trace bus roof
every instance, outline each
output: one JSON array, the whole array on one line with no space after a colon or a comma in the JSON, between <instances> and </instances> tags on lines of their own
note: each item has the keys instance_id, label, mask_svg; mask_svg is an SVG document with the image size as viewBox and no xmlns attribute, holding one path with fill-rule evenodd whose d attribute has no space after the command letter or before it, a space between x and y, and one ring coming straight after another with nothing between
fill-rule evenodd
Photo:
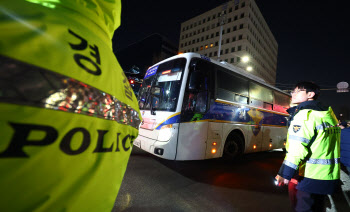
<instances>
[{"instance_id":1,"label":"bus roof","mask_svg":"<svg viewBox=\"0 0 350 212\"><path fill-rule=\"evenodd\" d=\"M196 53L188 52L190 53L185 53L173 56L166 59L155 64L150 67L149 68L174 59L181 58L185 58L189 59L194 58L201 58L203 59L211 62L222 67L230 70L249 79L259 83L273 89L290 96L291 95L267 83L266 81L259 77L252 74L248 73L241 68L238 67L228 63L224 61L219 62L213 59L203 55Z\"/></svg>"}]
</instances>

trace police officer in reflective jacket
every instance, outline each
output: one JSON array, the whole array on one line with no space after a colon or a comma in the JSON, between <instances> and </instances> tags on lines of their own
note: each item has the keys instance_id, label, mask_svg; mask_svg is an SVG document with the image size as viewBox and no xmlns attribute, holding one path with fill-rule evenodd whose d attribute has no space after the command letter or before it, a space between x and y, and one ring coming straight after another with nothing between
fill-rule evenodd
<instances>
[{"instance_id":1,"label":"police officer in reflective jacket","mask_svg":"<svg viewBox=\"0 0 350 212\"><path fill-rule=\"evenodd\" d=\"M61 0L57 1L39 0L12 0L0 2L0 157L0 211L111 211L123 178L132 147L133 140L137 137L140 120L140 116L136 98L112 50L112 38L115 30L120 24L121 0Z\"/></svg>"},{"instance_id":2,"label":"police officer in reflective jacket","mask_svg":"<svg viewBox=\"0 0 350 212\"><path fill-rule=\"evenodd\" d=\"M339 184L340 174L340 129L337 125L338 121L335 115L330 107L325 107L317 101L320 91L319 86L311 82L301 82L297 84L292 92L292 104L297 104L293 113L288 131L288 135L286 147L287 153L285 158L276 178L278 186L291 184L291 179L296 185L296 193L289 189L292 207L296 211L323 211L325 202L326 195L334 193ZM292 178L296 173L297 179Z\"/></svg>"}]
</instances>

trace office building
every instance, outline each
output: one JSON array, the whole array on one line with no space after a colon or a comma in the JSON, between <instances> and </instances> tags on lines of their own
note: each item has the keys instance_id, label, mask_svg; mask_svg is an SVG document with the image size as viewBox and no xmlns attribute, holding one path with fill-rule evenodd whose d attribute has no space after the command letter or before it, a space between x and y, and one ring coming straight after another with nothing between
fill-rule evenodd
<instances>
[{"instance_id":1,"label":"office building","mask_svg":"<svg viewBox=\"0 0 350 212\"><path fill-rule=\"evenodd\" d=\"M274 85L276 80L276 73L278 45L264 18L254 0L234 0L213 9L195 17L182 23L179 42L179 52L183 53L188 52L196 52L216 60L225 61L229 63L242 68L263 79L268 83ZM218 44L221 36L221 46ZM248 57L248 62L245 61Z\"/></svg>"}]
</instances>

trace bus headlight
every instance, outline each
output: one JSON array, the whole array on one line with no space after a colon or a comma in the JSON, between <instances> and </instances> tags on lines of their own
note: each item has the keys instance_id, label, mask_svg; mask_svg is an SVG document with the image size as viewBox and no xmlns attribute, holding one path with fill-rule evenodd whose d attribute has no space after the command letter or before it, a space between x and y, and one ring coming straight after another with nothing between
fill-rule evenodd
<instances>
[{"instance_id":1,"label":"bus headlight","mask_svg":"<svg viewBox=\"0 0 350 212\"><path fill-rule=\"evenodd\" d=\"M170 125L166 125L162 126L159 132L158 139L160 141L168 141L170 138L172 134L172 124L168 124Z\"/></svg>"}]
</instances>

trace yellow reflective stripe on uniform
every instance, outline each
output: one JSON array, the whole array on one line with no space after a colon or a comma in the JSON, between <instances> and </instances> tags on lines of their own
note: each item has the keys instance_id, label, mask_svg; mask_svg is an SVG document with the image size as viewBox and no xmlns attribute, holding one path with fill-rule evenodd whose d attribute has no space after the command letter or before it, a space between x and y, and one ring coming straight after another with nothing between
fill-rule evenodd
<instances>
[{"instance_id":1,"label":"yellow reflective stripe on uniform","mask_svg":"<svg viewBox=\"0 0 350 212\"><path fill-rule=\"evenodd\" d=\"M286 156L285 160L289 161L288 166L296 168L293 163L298 165L299 171L299 175L307 178L321 180L330 180L339 179L339 163L340 165L339 156L339 130L337 126L336 127L337 121L333 115L333 111L330 107L327 111L302 110L297 114L295 115L288 132L288 143L287 148L288 152Z\"/></svg>"},{"instance_id":2,"label":"yellow reflective stripe on uniform","mask_svg":"<svg viewBox=\"0 0 350 212\"><path fill-rule=\"evenodd\" d=\"M283 164L286 164L284 165L288 166L296 170L298 167L299 166L289 161L285 160L284 159Z\"/></svg>"},{"instance_id":3,"label":"yellow reflective stripe on uniform","mask_svg":"<svg viewBox=\"0 0 350 212\"><path fill-rule=\"evenodd\" d=\"M309 139L302 137L293 135L289 135L288 139L289 137L289 140L301 141L300 142L308 144L310 141Z\"/></svg>"},{"instance_id":4,"label":"yellow reflective stripe on uniform","mask_svg":"<svg viewBox=\"0 0 350 212\"><path fill-rule=\"evenodd\" d=\"M1 94L0 98L0 102L12 103L22 105L26 105L67 112L81 114L114 121L137 128L139 127L140 121L139 115L137 111L119 100L115 97L92 86L83 83L79 81L51 71L28 64L6 57L0 55L1 62L0 67L1 82L0 89ZM31 84L36 83L35 86Z\"/></svg>"},{"instance_id":5,"label":"yellow reflective stripe on uniform","mask_svg":"<svg viewBox=\"0 0 350 212\"><path fill-rule=\"evenodd\" d=\"M334 129L334 127L338 127L336 126L330 125L329 123L325 122L323 122L323 123L315 127L317 131L318 130L321 130Z\"/></svg>"},{"instance_id":6,"label":"yellow reflective stripe on uniform","mask_svg":"<svg viewBox=\"0 0 350 212\"><path fill-rule=\"evenodd\" d=\"M0 94L1 98L0 105L0 211L111 211L125 172L132 148L132 142L138 135L137 123L140 117L137 100L112 50L112 40L113 34L120 22L121 8L121 0L59 0L55 1L39 0L12 0L1 2L0 11L0 38L1 42L0 53L1 57Z\"/></svg>"},{"instance_id":7,"label":"yellow reflective stripe on uniform","mask_svg":"<svg viewBox=\"0 0 350 212\"><path fill-rule=\"evenodd\" d=\"M340 158L326 159L318 159L310 158L305 162L308 163L313 164L328 165L336 164L340 163Z\"/></svg>"}]
</instances>

